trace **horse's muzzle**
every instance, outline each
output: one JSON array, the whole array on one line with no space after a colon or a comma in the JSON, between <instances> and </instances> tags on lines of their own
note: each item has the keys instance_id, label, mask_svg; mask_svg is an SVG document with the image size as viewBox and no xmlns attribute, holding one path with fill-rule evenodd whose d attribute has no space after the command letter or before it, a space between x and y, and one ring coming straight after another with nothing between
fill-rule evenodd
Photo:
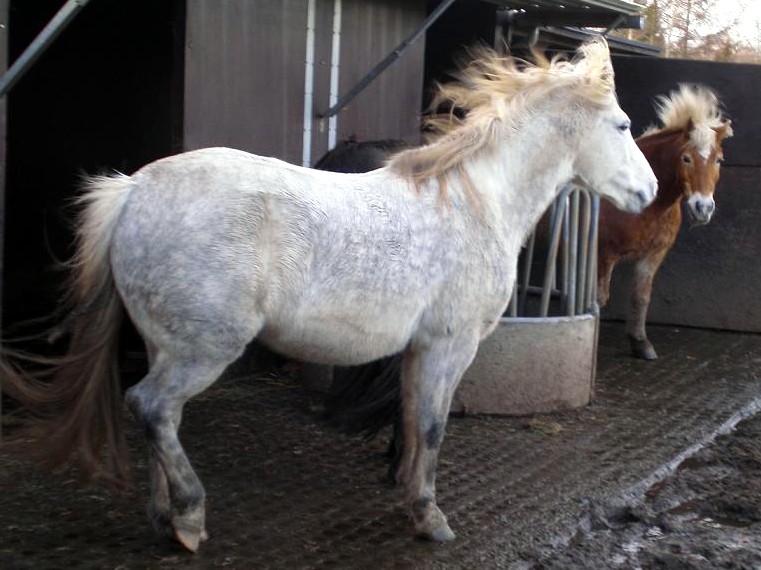
<instances>
[{"instance_id":1,"label":"horse's muzzle","mask_svg":"<svg viewBox=\"0 0 761 570\"><path fill-rule=\"evenodd\" d=\"M647 188L636 191L634 195L636 199L632 200L635 207L631 209L641 212L654 201L657 191L657 181L653 181Z\"/></svg>"},{"instance_id":2,"label":"horse's muzzle","mask_svg":"<svg viewBox=\"0 0 761 570\"><path fill-rule=\"evenodd\" d=\"M694 223L700 225L709 223L715 210L715 202L712 197L701 197L697 198L691 199L688 202L688 211Z\"/></svg>"}]
</instances>

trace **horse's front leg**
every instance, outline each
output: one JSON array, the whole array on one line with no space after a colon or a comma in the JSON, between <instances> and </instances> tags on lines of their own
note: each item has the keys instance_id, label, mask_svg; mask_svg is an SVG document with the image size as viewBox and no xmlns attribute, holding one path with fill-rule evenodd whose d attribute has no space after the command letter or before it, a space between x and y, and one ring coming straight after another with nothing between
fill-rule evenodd
<instances>
[{"instance_id":1,"label":"horse's front leg","mask_svg":"<svg viewBox=\"0 0 761 570\"><path fill-rule=\"evenodd\" d=\"M443 439L453 394L464 372L473 360L478 346L478 336L474 334L464 334L454 338L436 340L423 347L411 347L405 352L402 373L402 395L404 442L404 449L397 480L405 485L406 499L416 535L436 541L445 541L455 538L445 516L436 505L435 482L439 449Z\"/></svg>"},{"instance_id":2,"label":"horse's front leg","mask_svg":"<svg viewBox=\"0 0 761 570\"><path fill-rule=\"evenodd\" d=\"M655 275L663 260L666 252L658 252L657 254L637 261L634 266L634 274L630 298L630 302L626 325L626 332L629 339L633 355L639 358L647 360L655 360L658 356L646 333L646 319L651 297L652 286Z\"/></svg>"}]
</instances>

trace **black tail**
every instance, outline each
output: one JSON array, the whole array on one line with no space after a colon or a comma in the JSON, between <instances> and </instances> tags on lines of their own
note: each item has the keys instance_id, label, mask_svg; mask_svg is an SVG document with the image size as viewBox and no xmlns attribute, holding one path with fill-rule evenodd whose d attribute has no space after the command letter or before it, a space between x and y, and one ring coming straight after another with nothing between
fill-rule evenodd
<instances>
[{"instance_id":1,"label":"black tail","mask_svg":"<svg viewBox=\"0 0 761 570\"><path fill-rule=\"evenodd\" d=\"M367 439L373 439L385 427L393 424L399 420L401 411L401 371L402 355L398 354L365 365L346 368L336 368L330 392L326 400L326 419L347 433L359 435Z\"/></svg>"}]
</instances>

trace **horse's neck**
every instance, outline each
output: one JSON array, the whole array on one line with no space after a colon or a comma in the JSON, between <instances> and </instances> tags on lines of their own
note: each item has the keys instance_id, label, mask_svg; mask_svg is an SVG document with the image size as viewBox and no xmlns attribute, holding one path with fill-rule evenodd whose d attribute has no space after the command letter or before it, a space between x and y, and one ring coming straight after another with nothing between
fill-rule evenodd
<instances>
[{"instance_id":1,"label":"horse's neck","mask_svg":"<svg viewBox=\"0 0 761 570\"><path fill-rule=\"evenodd\" d=\"M680 207L683 196L684 183L679 174L679 163L681 152L679 138L681 133L677 132L671 136L659 137L644 137L638 140L637 143L650 164L658 180L658 192L653 204L647 209L654 212L660 212Z\"/></svg>"},{"instance_id":2,"label":"horse's neck","mask_svg":"<svg viewBox=\"0 0 761 570\"><path fill-rule=\"evenodd\" d=\"M563 158L562 144L551 144L548 136L546 141L515 139L504 142L500 148L494 150L492 156L487 155L473 162L467 169L480 192L497 211L504 231L520 236L521 240L531 232L536 224L558 194L560 188L572 178L570 152L567 158ZM547 148L553 148L553 153L546 152Z\"/></svg>"}]
</instances>

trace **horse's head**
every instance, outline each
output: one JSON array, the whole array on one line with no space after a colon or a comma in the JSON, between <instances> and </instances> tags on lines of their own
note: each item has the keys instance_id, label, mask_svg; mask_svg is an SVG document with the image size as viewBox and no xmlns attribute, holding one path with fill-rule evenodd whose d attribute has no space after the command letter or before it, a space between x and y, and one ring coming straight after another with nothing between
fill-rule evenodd
<instances>
[{"instance_id":1,"label":"horse's head","mask_svg":"<svg viewBox=\"0 0 761 570\"><path fill-rule=\"evenodd\" d=\"M732 135L731 121L727 120L720 125L712 127L703 125L699 126L690 121L686 130L688 134L688 139L679 158L679 174L690 214L694 222L701 224L705 224L709 222L715 210L714 192L720 176L720 164L723 160L722 140Z\"/></svg>"},{"instance_id":2,"label":"horse's head","mask_svg":"<svg viewBox=\"0 0 761 570\"><path fill-rule=\"evenodd\" d=\"M600 39L581 47L584 58L576 63L584 77L584 82L572 95L572 106L566 110L578 124L579 140L573 169L577 179L596 193L607 198L620 209L635 213L641 212L655 197L657 190L657 180L648 162L636 144L630 130L631 122L619 105L614 91L613 70L607 45L604 40Z\"/></svg>"},{"instance_id":3,"label":"horse's head","mask_svg":"<svg viewBox=\"0 0 761 570\"><path fill-rule=\"evenodd\" d=\"M674 141L667 154L663 155L668 163L664 165L673 176L682 197L687 201L688 211L695 222L702 224L709 223L715 209L713 196L720 173L720 164L723 159L722 140L732 136L731 121L723 117L719 100L715 93L707 87L699 85L681 84L678 88L665 95L658 97L657 114L661 126L648 129L643 135L656 137L660 134L668 135Z\"/></svg>"}]
</instances>

